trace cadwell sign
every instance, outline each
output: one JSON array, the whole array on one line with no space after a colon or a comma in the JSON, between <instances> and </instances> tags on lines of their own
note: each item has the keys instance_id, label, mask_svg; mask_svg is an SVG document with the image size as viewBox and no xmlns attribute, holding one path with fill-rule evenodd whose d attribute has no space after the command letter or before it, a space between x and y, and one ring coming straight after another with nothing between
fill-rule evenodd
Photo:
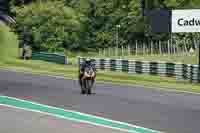
<instances>
[{"instance_id":1,"label":"cadwell sign","mask_svg":"<svg viewBox=\"0 0 200 133\"><path fill-rule=\"evenodd\" d=\"M186 9L182 10L172 10L171 15L172 15L171 18L171 31L172 33L187 32L200 32L200 9Z\"/></svg>"}]
</instances>

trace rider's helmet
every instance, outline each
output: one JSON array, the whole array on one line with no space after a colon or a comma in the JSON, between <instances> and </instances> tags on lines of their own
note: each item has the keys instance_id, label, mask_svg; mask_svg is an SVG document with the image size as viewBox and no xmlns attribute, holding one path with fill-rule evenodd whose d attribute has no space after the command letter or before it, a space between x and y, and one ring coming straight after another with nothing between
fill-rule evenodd
<instances>
[{"instance_id":1,"label":"rider's helmet","mask_svg":"<svg viewBox=\"0 0 200 133\"><path fill-rule=\"evenodd\" d=\"M91 61L88 57L85 61L86 64L90 64L91 62Z\"/></svg>"}]
</instances>

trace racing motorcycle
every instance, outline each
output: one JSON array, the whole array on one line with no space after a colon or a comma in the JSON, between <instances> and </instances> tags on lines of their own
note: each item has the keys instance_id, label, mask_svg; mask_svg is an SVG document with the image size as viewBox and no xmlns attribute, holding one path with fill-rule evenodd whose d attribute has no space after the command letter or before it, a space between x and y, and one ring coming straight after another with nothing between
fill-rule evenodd
<instances>
[{"instance_id":1,"label":"racing motorcycle","mask_svg":"<svg viewBox=\"0 0 200 133\"><path fill-rule=\"evenodd\" d=\"M83 75L80 80L82 80L79 82L83 82L81 84L81 93L84 94L92 94L92 89L95 82L96 76L96 72L95 65L87 65L84 69Z\"/></svg>"}]
</instances>

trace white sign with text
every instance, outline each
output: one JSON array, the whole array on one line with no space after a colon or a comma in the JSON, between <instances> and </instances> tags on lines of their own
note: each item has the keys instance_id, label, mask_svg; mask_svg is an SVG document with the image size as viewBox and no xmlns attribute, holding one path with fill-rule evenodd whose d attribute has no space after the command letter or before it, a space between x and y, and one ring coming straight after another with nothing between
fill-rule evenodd
<instances>
[{"instance_id":1,"label":"white sign with text","mask_svg":"<svg viewBox=\"0 0 200 133\"><path fill-rule=\"evenodd\" d=\"M172 17L171 15L172 19L171 26L172 30L171 28L172 33L187 32L200 32L200 9L186 9L182 10L172 10Z\"/></svg>"}]
</instances>

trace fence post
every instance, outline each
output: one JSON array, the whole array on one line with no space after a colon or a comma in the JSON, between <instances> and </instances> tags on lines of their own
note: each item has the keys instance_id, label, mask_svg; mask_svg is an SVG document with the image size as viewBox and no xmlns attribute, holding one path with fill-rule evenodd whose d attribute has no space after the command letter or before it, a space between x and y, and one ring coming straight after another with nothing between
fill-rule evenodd
<instances>
[{"instance_id":1,"label":"fence post","mask_svg":"<svg viewBox=\"0 0 200 133\"><path fill-rule=\"evenodd\" d=\"M122 47L122 57L124 57L124 46L122 45L121 49Z\"/></svg>"},{"instance_id":2,"label":"fence post","mask_svg":"<svg viewBox=\"0 0 200 133\"><path fill-rule=\"evenodd\" d=\"M115 49L115 54L116 58L118 54L117 50L118 50L116 46Z\"/></svg>"},{"instance_id":3,"label":"fence post","mask_svg":"<svg viewBox=\"0 0 200 133\"><path fill-rule=\"evenodd\" d=\"M168 39L168 55L170 55L170 43Z\"/></svg>"},{"instance_id":4,"label":"fence post","mask_svg":"<svg viewBox=\"0 0 200 133\"><path fill-rule=\"evenodd\" d=\"M161 42L159 39L159 50L161 55L162 55L162 51Z\"/></svg>"},{"instance_id":5,"label":"fence post","mask_svg":"<svg viewBox=\"0 0 200 133\"><path fill-rule=\"evenodd\" d=\"M138 43L136 39L136 57L138 53L137 54L138 50Z\"/></svg>"},{"instance_id":6,"label":"fence post","mask_svg":"<svg viewBox=\"0 0 200 133\"><path fill-rule=\"evenodd\" d=\"M101 56L101 49L99 49L99 56Z\"/></svg>"},{"instance_id":7,"label":"fence post","mask_svg":"<svg viewBox=\"0 0 200 133\"><path fill-rule=\"evenodd\" d=\"M184 37L184 43L185 53L187 56L188 53L186 40Z\"/></svg>"},{"instance_id":8,"label":"fence post","mask_svg":"<svg viewBox=\"0 0 200 133\"><path fill-rule=\"evenodd\" d=\"M145 55L145 47L146 49L145 45L144 40L143 43L143 55Z\"/></svg>"},{"instance_id":9,"label":"fence post","mask_svg":"<svg viewBox=\"0 0 200 133\"><path fill-rule=\"evenodd\" d=\"M130 44L129 46L128 44L128 56L132 55L131 54Z\"/></svg>"},{"instance_id":10,"label":"fence post","mask_svg":"<svg viewBox=\"0 0 200 133\"><path fill-rule=\"evenodd\" d=\"M108 51L108 56L112 56L111 51L109 46Z\"/></svg>"},{"instance_id":11,"label":"fence post","mask_svg":"<svg viewBox=\"0 0 200 133\"><path fill-rule=\"evenodd\" d=\"M153 41L151 39L151 55L153 55Z\"/></svg>"},{"instance_id":12,"label":"fence post","mask_svg":"<svg viewBox=\"0 0 200 133\"><path fill-rule=\"evenodd\" d=\"M106 49L104 47L103 53L104 51L104 56L106 56Z\"/></svg>"}]
</instances>

